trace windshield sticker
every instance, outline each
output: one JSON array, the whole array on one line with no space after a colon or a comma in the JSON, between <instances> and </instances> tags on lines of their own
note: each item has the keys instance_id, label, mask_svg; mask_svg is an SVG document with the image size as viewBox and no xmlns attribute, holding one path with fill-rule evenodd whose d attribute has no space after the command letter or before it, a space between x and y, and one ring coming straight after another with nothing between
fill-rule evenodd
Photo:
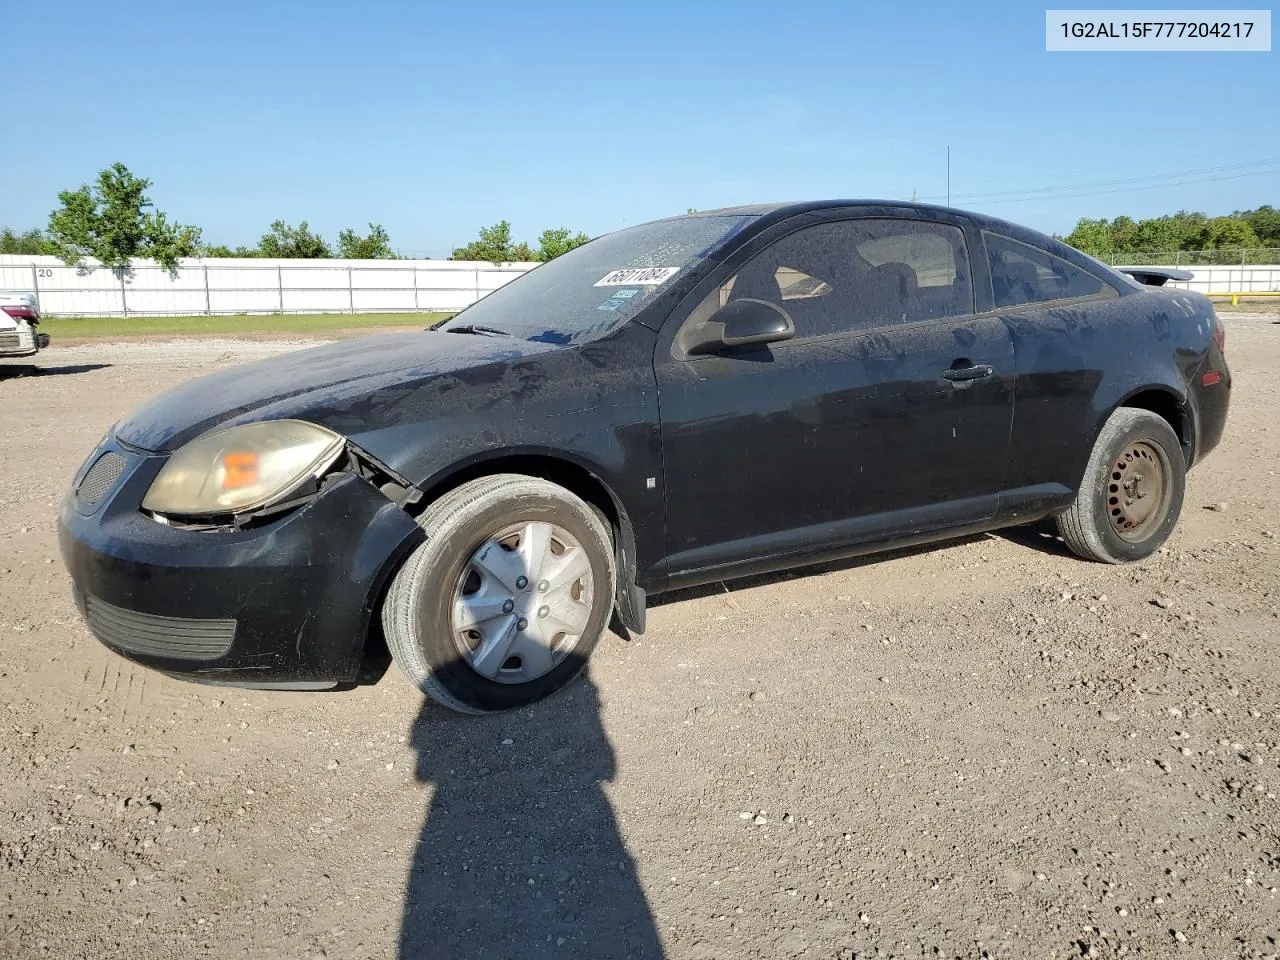
<instances>
[{"instance_id":1,"label":"windshield sticker","mask_svg":"<svg viewBox=\"0 0 1280 960\"><path fill-rule=\"evenodd\" d=\"M680 271L679 267L647 267L615 270L595 283L596 287L640 285L660 285Z\"/></svg>"},{"instance_id":2,"label":"windshield sticker","mask_svg":"<svg viewBox=\"0 0 1280 960\"><path fill-rule=\"evenodd\" d=\"M612 296L619 299L629 299L636 296L641 293L640 288L627 288L615 291Z\"/></svg>"},{"instance_id":3,"label":"windshield sticker","mask_svg":"<svg viewBox=\"0 0 1280 960\"><path fill-rule=\"evenodd\" d=\"M598 309L605 311L616 311L628 302L624 299L619 299L616 297L611 297L599 305Z\"/></svg>"}]
</instances>

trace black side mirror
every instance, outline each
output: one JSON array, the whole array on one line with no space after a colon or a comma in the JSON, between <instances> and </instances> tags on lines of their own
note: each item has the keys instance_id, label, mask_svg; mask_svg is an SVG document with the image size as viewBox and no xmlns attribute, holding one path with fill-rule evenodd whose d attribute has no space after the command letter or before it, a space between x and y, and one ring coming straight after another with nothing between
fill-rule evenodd
<instances>
[{"instance_id":1,"label":"black side mirror","mask_svg":"<svg viewBox=\"0 0 1280 960\"><path fill-rule=\"evenodd\" d=\"M749 298L742 298L732 301L720 309L707 320L703 336L688 352L694 354L712 353L722 349L779 342L795 337L795 328L792 319L781 307L767 301Z\"/></svg>"}]
</instances>

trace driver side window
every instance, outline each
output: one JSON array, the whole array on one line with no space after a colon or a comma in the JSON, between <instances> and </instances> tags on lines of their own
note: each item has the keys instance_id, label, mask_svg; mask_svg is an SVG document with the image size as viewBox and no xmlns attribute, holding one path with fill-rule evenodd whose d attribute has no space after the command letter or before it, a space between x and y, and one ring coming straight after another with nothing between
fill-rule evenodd
<instances>
[{"instance_id":1,"label":"driver side window","mask_svg":"<svg viewBox=\"0 0 1280 960\"><path fill-rule=\"evenodd\" d=\"M967 251L962 230L949 224L894 218L865 218L817 224L794 231L758 254L719 288L710 305L714 310L742 297L765 300L781 307L792 317L798 338L860 331L889 325L970 314L974 311Z\"/></svg>"}]
</instances>

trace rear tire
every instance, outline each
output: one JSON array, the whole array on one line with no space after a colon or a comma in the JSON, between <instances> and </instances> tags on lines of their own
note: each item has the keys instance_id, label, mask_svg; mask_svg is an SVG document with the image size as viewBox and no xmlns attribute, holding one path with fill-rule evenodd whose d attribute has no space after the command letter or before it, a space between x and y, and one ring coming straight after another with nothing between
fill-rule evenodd
<instances>
[{"instance_id":1,"label":"rear tire","mask_svg":"<svg viewBox=\"0 0 1280 960\"><path fill-rule=\"evenodd\" d=\"M565 489L542 479L514 474L503 474L475 479L452 490L427 508L418 520L428 538L404 564L392 582L382 608L382 621L390 653L403 672L429 697L457 712L481 714L517 708L554 693L578 676L611 618L616 577L610 533L592 507Z\"/></svg>"},{"instance_id":2,"label":"rear tire","mask_svg":"<svg viewBox=\"0 0 1280 960\"><path fill-rule=\"evenodd\" d=\"M1087 559L1116 564L1141 560L1156 551L1169 537L1179 517L1185 491L1185 462L1177 435L1164 419L1146 410L1122 407L1114 411L1105 423L1095 443L1072 506L1057 517L1058 529L1070 550Z\"/></svg>"}]
</instances>

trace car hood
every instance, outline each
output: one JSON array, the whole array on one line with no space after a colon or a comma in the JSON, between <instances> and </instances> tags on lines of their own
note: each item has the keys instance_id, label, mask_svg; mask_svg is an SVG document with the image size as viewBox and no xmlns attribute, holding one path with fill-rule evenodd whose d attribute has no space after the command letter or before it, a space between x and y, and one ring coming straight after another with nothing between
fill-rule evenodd
<instances>
[{"instance_id":1,"label":"car hood","mask_svg":"<svg viewBox=\"0 0 1280 960\"><path fill-rule=\"evenodd\" d=\"M325 425L349 435L353 426L359 427L360 409L372 396L388 391L400 394L434 378L451 375L466 381L468 371L516 362L528 356L564 348L515 338L424 331L402 334L376 335L295 351L262 361L248 363L180 385L159 395L115 426L116 437L145 451L168 452L211 429L264 419L296 417Z\"/></svg>"}]
</instances>

